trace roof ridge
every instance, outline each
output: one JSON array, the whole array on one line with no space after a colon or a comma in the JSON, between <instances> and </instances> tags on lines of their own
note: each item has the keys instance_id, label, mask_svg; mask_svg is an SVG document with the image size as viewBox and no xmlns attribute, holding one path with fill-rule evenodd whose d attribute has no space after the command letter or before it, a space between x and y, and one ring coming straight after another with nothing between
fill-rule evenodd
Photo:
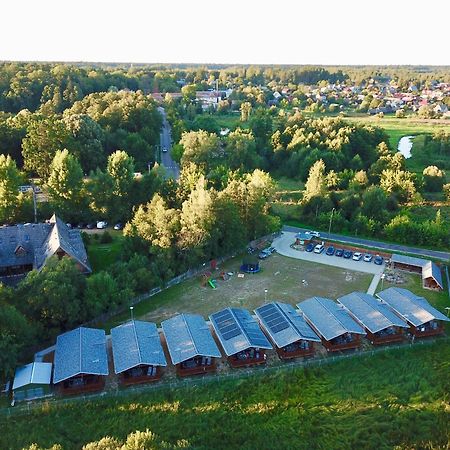
<instances>
[{"instance_id":1,"label":"roof ridge","mask_svg":"<svg viewBox=\"0 0 450 450\"><path fill-rule=\"evenodd\" d=\"M188 323L185 316L187 315L184 313L181 314L181 315L184 322L186 326L186 328L190 337L196 352L199 354L199 351L193 335L191 331Z\"/></svg>"},{"instance_id":2,"label":"roof ridge","mask_svg":"<svg viewBox=\"0 0 450 450\"><path fill-rule=\"evenodd\" d=\"M35 362L30 363L32 364L31 374L30 379L30 383L32 383L35 369Z\"/></svg>"},{"instance_id":3,"label":"roof ridge","mask_svg":"<svg viewBox=\"0 0 450 450\"><path fill-rule=\"evenodd\" d=\"M236 323L241 330L242 334L246 337L249 347L252 344L250 339L244 328L245 327L242 327L236 315L235 316L233 309L235 308L228 307ZM239 309L243 309L243 310L245 309L241 308ZM238 309L237 307L236 309Z\"/></svg>"},{"instance_id":4,"label":"roof ridge","mask_svg":"<svg viewBox=\"0 0 450 450\"><path fill-rule=\"evenodd\" d=\"M139 358L139 362L142 363L142 356L140 347L139 342L137 335L136 328L135 320L134 319L131 321L133 325L133 332L135 339L136 345L138 352Z\"/></svg>"}]
</instances>

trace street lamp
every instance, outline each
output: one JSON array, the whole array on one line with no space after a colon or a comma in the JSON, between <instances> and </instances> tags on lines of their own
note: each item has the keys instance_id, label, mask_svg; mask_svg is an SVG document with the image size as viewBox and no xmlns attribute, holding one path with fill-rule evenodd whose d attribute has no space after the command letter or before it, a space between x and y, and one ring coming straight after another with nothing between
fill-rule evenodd
<instances>
[{"instance_id":1,"label":"street lamp","mask_svg":"<svg viewBox=\"0 0 450 450\"><path fill-rule=\"evenodd\" d=\"M447 317L449 317L450 309L450 307L445 307L445 309L447 312Z\"/></svg>"},{"instance_id":2,"label":"street lamp","mask_svg":"<svg viewBox=\"0 0 450 450\"><path fill-rule=\"evenodd\" d=\"M134 307L132 306L130 306L130 310L131 318L132 322L134 320L133 311Z\"/></svg>"},{"instance_id":3,"label":"street lamp","mask_svg":"<svg viewBox=\"0 0 450 450\"><path fill-rule=\"evenodd\" d=\"M381 289L383 290L385 275L385 273L382 273L380 277L382 282Z\"/></svg>"},{"instance_id":4,"label":"street lamp","mask_svg":"<svg viewBox=\"0 0 450 450\"><path fill-rule=\"evenodd\" d=\"M267 302L267 297L268 289L266 289L268 288L264 289L265 297L265 302Z\"/></svg>"},{"instance_id":5,"label":"street lamp","mask_svg":"<svg viewBox=\"0 0 450 450\"><path fill-rule=\"evenodd\" d=\"M328 237L330 239L331 228L333 216L335 209L334 207L333 207L331 212L329 224Z\"/></svg>"}]
</instances>

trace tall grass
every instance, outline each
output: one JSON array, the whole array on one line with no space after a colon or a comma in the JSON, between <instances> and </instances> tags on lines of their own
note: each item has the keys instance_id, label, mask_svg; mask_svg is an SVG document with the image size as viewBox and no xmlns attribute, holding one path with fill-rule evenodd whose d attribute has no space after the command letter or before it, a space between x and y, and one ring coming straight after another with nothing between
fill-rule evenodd
<instances>
[{"instance_id":1,"label":"tall grass","mask_svg":"<svg viewBox=\"0 0 450 450\"><path fill-rule=\"evenodd\" d=\"M269 376L262 375L203 386L161 390L115 399L106 399L49 408L24 417L0 420L0 449L19 449L34 442L45 447L59 442L65 449L76 449L89 442L107 435L122 439L132 431L150 429L164 440L173 443L184 438L194 449L350 449L354 448L375 449L447 448L449 437L450 347L446 340L434 344L345 360L319 368L297 369L291 372L281 371Z\"/></svg>"}]
</instances>

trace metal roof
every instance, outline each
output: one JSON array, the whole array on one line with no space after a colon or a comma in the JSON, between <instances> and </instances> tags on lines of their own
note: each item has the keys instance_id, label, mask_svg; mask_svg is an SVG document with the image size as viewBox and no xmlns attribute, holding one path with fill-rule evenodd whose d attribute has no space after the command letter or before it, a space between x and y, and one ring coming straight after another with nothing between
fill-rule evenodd
<instances>
[{"instance_id":1,"label":"metal roof","mask_svg":"<svg viewBox=\"0 0 450 450\"><path fill-rule=\"evenodd\" d=\"M38 384L43 384L50 385L51 381L52 367L52 363L38 362L34 362L18 368L17 367L15 374L13 385L13 390L21 388L27 385Z\"/></svg>"},{"instance_id":2,"label":"metal roof","mask_svg":"<svg viewBox=\"0 0 450 450\"><path fill-rule=\"evenodd\" d=\"M443 289L443 285L442 274L440 269L438 265L431 261L428 261L426 265L422 268L422 279L433 278L438 285Z\"/></svg>"},{"instance_id":3,"label":"metal roof","mask_svg":"<svg viewBox=\"0 0 450 450\"><path fill-rule=\"evenodd\" d=\"M80 374L109 375L106 347L106 338L104 330L80 327L74 330L70 331L58 336L56 346L54 364L54 384Z\"/></svg>"},{"instance_id":4,"label":"metal roof","mask_svg":"<svg viewBox=\"0 0 450 450\"><path fill-rule=\"evenodd\" d=\"M420 258L419 258L408 256L396 254L393 254L390 261L418 267L423 267L430 261Z\"/></svg>"},{"instance_id":5,"label":"metal roof","mask_svg":"<svg viewBox=\"0 0 450 450\"><path fill-rule=\"evenodd\" d=\"M416 327L433 320L437 320L450 321L450 319L429 304L425 298L417 296L407 289L392 287L375 294L398 314Z\"/></svg>"},{"instance_id":6,"label":"metal roof","mask_svg":"<svg viewBox=\"0 0 450 450\"><path fill-rule=\"evenodd\" d=\"M321 336L328 341L346 333L366 334L362 327L354 320L344 308L333 301L322 297L313 297L297 304L298 307L303 313L306 318L313 326Z\"/></svg>"},{"instance_id":7,"label":"metal roof","mask_svg":"<svg viewBox=\"0 0 450 450\"><path fill-rule=\"evenodd\" d=\"M157 328L156 324L148 322L138 321L133 320L111 329L112 346L115 372L117 374L121 373L127 370L140 365L166 366L167 364Z\"/></svg>"},{"instance_id":8,"label":"metal roof","mask_svg":"<svg viewBox=\"0 0 450 450\"><path fill-rule=\"evenodd\" d=\"M250 348L272 349L272 346L260 328L258 323L248 310L240 308L226 308L211 315L210 319L216 333L227 356L230 356Z\"/></svg>"},{"instance_id":9,"label":"metal roof","mask_svg":"<svg viewBox=\"0 0 450 450\"><path fill-rule=\"evenodd\" d=\"M221 354L206 322L200 315L190 314L180 314L161 323L172 362L175 365L197 356L221 357Z\"/></svg>"},{"instance_id":10,"label":"metal roof","mask_svg":"<svg viewBox=\"0 0 450 450\"><path fill-rule=\"evenodd\" d=\"M274 343L280 348L301 340L320 342L320 339L303 317L299 315L297 310L291 305L279 302L272 302L257 308L255 312L258 318Z\"/></svg>"},{"instance_id":11,"label":"metal roof","mask_svg":"<svg viewBox=\"0 0 450 450\"><path fill-rule=\"evenodd\" d=\"M408 328L407 323L391 311L388 306L382 303L367 293L358 292L354 292L338 298L338 302L342 304L360 323L372 333L375 333L392 326Z\"/></svg>"}]
</instances>

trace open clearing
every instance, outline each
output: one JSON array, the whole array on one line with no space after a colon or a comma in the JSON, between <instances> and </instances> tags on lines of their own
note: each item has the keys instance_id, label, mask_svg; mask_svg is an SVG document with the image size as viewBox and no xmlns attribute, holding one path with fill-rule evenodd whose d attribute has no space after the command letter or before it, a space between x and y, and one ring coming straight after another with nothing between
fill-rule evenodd
<instances>
[{"instance_id":1,"label":"open clearing","mask_svg":"<svg viewBox=\"0 0 450 450\"><path fill-rule=\"evenodd\" d=\"M252 310L266 302L264 289L268 290L267 301L278 300L295 305L300 301L313 296L322 296L334 298L356 290L366 291L372 279L372 275L308 262L282 256L275 253L267 259L261 262L262 272L251 275L246 273L243 279L236 276L242 261L242 256L231 259L222 267L216 270L213 276L217 281L217 288L213 290L210 286L202 287L200 276L173 287L145 301L136 307L136 313L141 318L159 323L175 314L183 312L200 314L205 317L218 310L227 306L236 307L242 307ZM225 282L219 277L222 271L236 273Z\"/></svg>"}]
</instances>

